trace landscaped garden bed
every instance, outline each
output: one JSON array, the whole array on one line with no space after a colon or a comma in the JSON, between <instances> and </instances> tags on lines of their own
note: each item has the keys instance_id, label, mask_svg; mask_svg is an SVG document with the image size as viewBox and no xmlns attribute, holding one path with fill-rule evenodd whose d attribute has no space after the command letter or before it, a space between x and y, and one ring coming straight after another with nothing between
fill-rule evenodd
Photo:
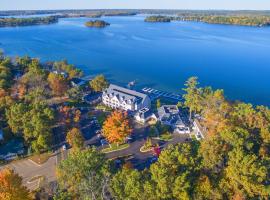
<instances>
[{"instance_id":1,"label":"landscaped garden bed","mask_svg":"<svg viewBox=\"0 0 270 200\"><path fill-rule=\"evenodd\" d=\"M104 153L108 153L118 151L125 149L129 147L129 144L122 144L118 145L114 144L111 144L110 147L100 150Z\"/></svg>"},{"instance_id":2,"label":"landscaped garden bed","mask_svg":"<svg viewBox=\"0 0 270 200\"><path fill-rule=\"evenodd\" d=\"M152 150L153 148L152 140L149 138L148 138L145 143L140 149L140 151L144 153L144 152L148 152Z\"/></svg>"}]
</instances>

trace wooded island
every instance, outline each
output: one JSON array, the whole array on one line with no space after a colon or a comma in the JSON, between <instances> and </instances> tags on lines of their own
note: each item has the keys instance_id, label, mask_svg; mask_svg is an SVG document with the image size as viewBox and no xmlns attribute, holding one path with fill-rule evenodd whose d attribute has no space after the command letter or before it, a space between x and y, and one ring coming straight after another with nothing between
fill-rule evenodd
<instances>
[{"instance_id":1,"label":"wooded island","mask_svg":"<svg viewBox=\"0 0 270 200\"><path fill-rule=\"evenodd\" d=\"M105 27L111 25L109 23L102 20L96 20L92 21L89 21L85 23L85 26L90 27L104 28Z\"/></svg>"}]
</instances>

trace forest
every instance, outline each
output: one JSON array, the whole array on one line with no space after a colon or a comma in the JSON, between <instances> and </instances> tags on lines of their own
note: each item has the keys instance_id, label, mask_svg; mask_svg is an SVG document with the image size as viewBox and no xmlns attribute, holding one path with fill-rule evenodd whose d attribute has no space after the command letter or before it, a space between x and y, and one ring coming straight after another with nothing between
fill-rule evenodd
<instances>
[{"instance_id":1,"label":"forest","mask_svg":"<svg viewBox=\"0 0 270 200\"><path fill-rule=\"evenodd\" d=\"M208 15L204 16L196 15L188 15L186 16L182 16L175 18L175 20L184 21L196 21L208 23L213 24L223 24L234 25L253 26L260 26L258 27L265 26L269 26L270 24L270 16L230 16Z\"/></svg>"},{"instance_id":2,"label":"forest","mask_svg":"<svg viewBox=\"0 0 270 200\"><path fill-rule=\"evenodd\" d=\"M149 16L145 18L145 22L170 22L171 20L171 18L170 17L158 15L159 16Z\"/></svg>"},{"instance_id":3,"label":"forest","mask_svg":"<svg viewBox=\"0 0 270 200\"><path fill-rule=\"evenodd\" d=\"M0 18L0 27L8 27L25 26L35 25L50 24L57 23L59 17L57 16L50 16L46 17L40 17L22 18Z\"/></svg>"}]
</instances>

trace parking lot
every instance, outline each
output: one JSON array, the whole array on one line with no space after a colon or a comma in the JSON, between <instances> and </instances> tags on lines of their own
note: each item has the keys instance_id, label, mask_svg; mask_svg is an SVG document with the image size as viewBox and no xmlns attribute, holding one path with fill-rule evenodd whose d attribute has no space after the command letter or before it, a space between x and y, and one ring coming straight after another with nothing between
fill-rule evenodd
<instances>
[{"instance_id":1,"label":"parking lot","mask_svg":"<svg viewBox=\"0 0 270 200\"><path fill-rule=\"evenodd\" d=\"M47 162L40 166L28 159L21 160L13 162L4 167L8 167L16 171L23 179L23 183L28 189L33 190L37 188L39 184L38 180L31 181L31 179L32 179L37 176L41 176L45 177L48 182L51 182L56 180L55 172L56 162L56 156L51 156Z\"/></svg>"}]
</instances>

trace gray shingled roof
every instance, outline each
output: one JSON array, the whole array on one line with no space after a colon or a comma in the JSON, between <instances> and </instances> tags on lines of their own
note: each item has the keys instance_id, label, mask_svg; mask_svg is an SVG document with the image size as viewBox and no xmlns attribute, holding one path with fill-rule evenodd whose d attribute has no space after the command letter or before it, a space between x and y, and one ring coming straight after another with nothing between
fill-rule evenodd
<instances>
[{"instance_id":1,"label":"gray shingled roof","mask_svg":"<svg viewBox=\"0 0 270 200\"><path fill-rule=\"evenodd\" d=\"M109 88L108 88L104 91L103 95L108 95L111 99L111 97L115 96L121 101L126 101L130 100L132 102L138 102L138 103L146 99L144 98L147 98L147 95L136 91L125 88L112 84L110 84Z\"/></svg>"}]
</instances>

